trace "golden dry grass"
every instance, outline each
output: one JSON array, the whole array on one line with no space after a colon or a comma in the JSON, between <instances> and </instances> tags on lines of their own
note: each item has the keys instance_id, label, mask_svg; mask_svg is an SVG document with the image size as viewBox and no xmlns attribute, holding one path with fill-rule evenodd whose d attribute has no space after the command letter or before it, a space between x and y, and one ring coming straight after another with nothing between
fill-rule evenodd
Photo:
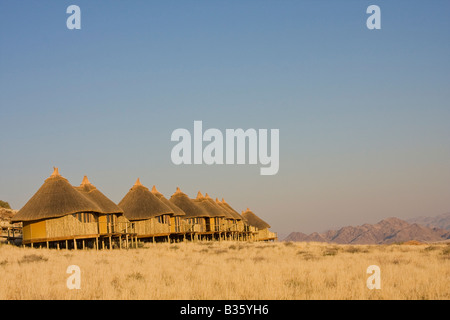
<instances>
[{"instance_id":1,"label":"golden dry grass","mask_svg":"<svg viewBox=\"0 0 450 320\"><path fill-rule=\"evenodd\" d=\"M0 299L219 299L233 300L256 299L450 299L450 246L446 244L424 245L335 245L329 244L280 242L274 243L200 242L195 243L161 244L148 244L138 249L104 251L86 250L75 251L22 248L5 245L0 245ZM381 268L381 290L369 290L365 284L369 276L366 272L367 266L376 264ZM81 289L69 290L66 286L67 275L66 270L69 265L78 265L81 270Z\"/></svg>"}]
</instances>

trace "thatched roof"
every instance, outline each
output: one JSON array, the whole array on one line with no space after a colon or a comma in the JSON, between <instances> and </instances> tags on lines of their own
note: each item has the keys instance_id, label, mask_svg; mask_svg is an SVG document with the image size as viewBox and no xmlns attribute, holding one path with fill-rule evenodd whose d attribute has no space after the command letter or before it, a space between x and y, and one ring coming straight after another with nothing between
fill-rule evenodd
<instances>
[{"instance_id":1,"label":"thatched roof","mask_svg":"<svg viewBox=\"0 0 450 320\"><path fill-rule=\"evenodd\" d=\"M212 217L224 217L226 216L223 210L222 210L218 207L212 203L205 197L202 195L200 191L199 191L196 199L192 199L192 200L196 205L200 207Z\"/></svg>"},{"instance_id":2,"label":"thatched roof","mask_svg":"<svg viewBox=\"0 0 450 320\"><path fill-rule=\"evenodd\" d=\"M241 220L248 221L244 218L235 210L222 198L222 201L219 201L217 198L216 201L217 204L225 209L226 209L234 216L236 220Z\"/></svg>"},{"instance_id":3,"label":"thatched roof","mask_svg":"<svg viewBox=\"0 0 450 320\"><path fill-rule=\"evenodd\" d=\"M119 203L118 206L124 211L124 215L127 219L131 221L148 219L166 214L173 215L173 210L162 202L152 193L144 186L140 182L138 178L135 184L124 197Z\"/></svg>"},{"instance_id":4,"label":"thatched roof","mask_svg":"<svg viewBox=\"0 0 450 320\"><path fill-rule=\"evenodd\" d=\"M111 214L115 213L119 214L123 214L123 210L118 206L114 202L108 198L102 193L88 180L87 176L84 176L83 180L80 186L74 188L87 197L93 202L98 205L101 210L103 214Z\"/></svg>"},{"instance_id":5,"label":"thatched roof","mask_svg":"<svg viewBox=\"0 0 450 320\"><path fill-rule=\"evenodd\" d=\"M181 192L180 188L177 187L177 188L176 192L172 195L169 201L173 203L183 210L186 214L184 218L207 217L211 217L210 213L205 211L202 207L198 206L196 202L195 204L185 193Z\"/></svg>"},{"instance_id":6,"label":"thatched roof","mask_svg":"<svg viewBox=\"0 0 450 320\"><path fill-rule=\"evenodd\" d=\"M172 202L165 198L163 194L159 192L154 185L151 191L154 195L166 205L172 209L174 213L173 215L176 216L185 216L186 214L184 211Z\"/></svg>"},{"instance_id":7,"label":"thatched roof","mask_svg":"<svg viewBox=\"0 0 450 320\"><path fill-rule=\"evenodd\" d=\"M247 220L249 225L256 227L259 229L263 229L270 228L270 225L264 221L255 214L250 210L249 211L248 207L246 211L242 213L242 216L246 218Z\"/></svg>"},{"instance_id":8,"label":"thatched roof","mask_svg":"<svg viewBox=\"0 0 450 320\"><path fill-rule=\"evenodd\" d=\"M45 180L44 184L40 188L34 195L12 219L13 222L30 221L61 217L70 214L86 212L99 213L102 211L96 204L79 192L63 177L58 173L58 168L54 168L53 174Z\"/></svg>"},{"instance_id":9,"label":"thatched roof","mask_svg":"<svg viewBox=\"0 0 450 320\"><path fill-rule=\"evenodd\" d=\"M204 197L206 201L208 201L213 206L216 208L223 214L225 219L227 219L236 220L236 219L228 210L221 206L209 196L207 192Z\"/></svg>"}]
</instances>

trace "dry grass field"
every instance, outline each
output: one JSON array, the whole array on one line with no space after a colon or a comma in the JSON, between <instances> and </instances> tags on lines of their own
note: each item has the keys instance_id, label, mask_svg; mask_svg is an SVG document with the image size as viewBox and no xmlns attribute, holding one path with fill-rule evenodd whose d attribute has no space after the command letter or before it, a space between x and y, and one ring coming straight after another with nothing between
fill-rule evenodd
<instances>
[{"instance_id":1,"label":"dry grass field","mask_svg":"<svg viewBox=\"0 0 450 320\"><path fill-rule=\"evenodd\" d=\"M9 245L0 245L0 299L219 299L234 300L259 299L450 299L450 244L418 245L361 245L357 246L308 243L277 242L273 243L208 242L161 244L147 244L138 249L104 251L84 250L75 251L22 248ZM370 275L365 272L369 265L378 265L381 270L381 289L369 290L365 284ZM81 288L69 290L65 284L69 276L66 272L68 265L78 265L81 270Z\"/></svg>"}]
</instances>

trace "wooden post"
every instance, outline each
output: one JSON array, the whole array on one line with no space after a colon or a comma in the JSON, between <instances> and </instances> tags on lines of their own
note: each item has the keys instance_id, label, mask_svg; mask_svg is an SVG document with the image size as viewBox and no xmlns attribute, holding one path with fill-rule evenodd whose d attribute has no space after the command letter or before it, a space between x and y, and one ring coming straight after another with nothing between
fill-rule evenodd
<instances>
[{"instance_id":1,"label":"wooden post","mask_svg":"<svg viewBox=\"0 0 450 320\"><path fill-rule=\"evenodd\" d=\"M68 240L65 240L65 245L66 243L65 247L67 251L68 249Z\"/></svg>"},{"instance_id":2,"label":"wooden post","mask_svg":"<svg viewBox=\"0 0 450 320\"><path fill-rule=\"evenodd\" d=\"M98 237L96 237L96 250L100 249L99 248Z\"/></svg>"},{"instance_id":3,"label":"wooden post","mask_svg":"<svg viewBox=\"0 0 450 320\"><path fill-rule=\"evenodd\" d=\"M104 237L102 240L102 250L106 249L105 248Z\"/></svg>"},{"instance_id":4,"label":"wooden post","mask_svg":"<svg viewBox=\"0 0 450 320\"><path fill-rule=\"evenodd\" d=\"M129 248L128 235L127 233L126 235L126 248L128 249Z\"/></svg>"},{"instance_id":5,"label":"wooden post","mask_svg":"<svg viewBox=\"0 0 450 320\"><path fill-rule=\"evenodd\" d=\"M111 250L112 249L112 245L111 236L109 236L109 249Z\"/></svg>"},{"instance_id":6,"label":"wooden post","mask_svg":"<svg viewBox=\"0 0 450 320\"><path fill-rule=\"evenodd\" d=\"M85 241L83 238L82 243L82 247L84 251L85 249Z\"/></svg>"},{"instance_id":7,"label":"wooden post","mask_svg":"<svg viewBox=\"0 0 450 320\"><path fill-rule=\"evenodd\" d=\"M57 245L57 250L60 250L60 244L58 240Z\"/></svg>"},{"instance_id":8,"label":"wooden post","mask_svg":"<svg viewBox=\"0 0 450 320\"><path fill-rule=\"evenodd\" d=\"M74 248L76 251L77 247L76 239L73 239L74 243Z\"/></svg>"},{"instance_id":9,"label":"wooden post","mask_svg":"<svg viewBox=\"0 0 450 320\"><path fill-rule=\"evenodd\" d=\"M121 235L119 235L119 249L122 249Z\"/></svg>"},{"instance_id":10,"label":"wooden post","mask_svg":"<svg viewBox=\"0 0 450 320\"><path fill-rule=\"evenodd\" d=\"M46 241L46 244L48 250L49 248L49 241Z\"/></svg>"}]
</instances>

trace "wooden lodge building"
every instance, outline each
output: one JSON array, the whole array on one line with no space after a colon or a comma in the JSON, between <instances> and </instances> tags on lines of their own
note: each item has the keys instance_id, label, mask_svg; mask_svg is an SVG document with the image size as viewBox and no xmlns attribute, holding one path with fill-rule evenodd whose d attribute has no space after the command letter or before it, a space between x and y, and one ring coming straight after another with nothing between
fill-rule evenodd
<instances>
[{"instance_id":1,"label":"wooden lodge building","mask_svg":"<svg viewBox=\"0 0 450 320\"><path fill-rule=\"evenodd\" d=\"M170 240L171 229L170 224L171 218L173 222L175 211L165 204L153 193L146 187L141 184L139 178L138 178L135 184L118 204L119 207L123 209L125 217L134 224L134 229L138 238L155 240L162 237Z\"/></svg>"},{"instance_id":2,"label":"wooden lodge building","mask_svg":"<svg viewBox=\"0 0 450 320\"><path fill-rule=\"evenodd\" d=\"M74 187L63 177L59 173L56 167L53 173L44 183L36 193L12 219L11 222L22 222L22 243L32 245L36 244L49 246L63 247L68 249L88 246L98 248L107 246L112 249L112 241L123 236L132 241L134 234L116 230L115 224L120 221L125 225L129 223L123 216L123 210L116 205L92 185L85 176L80 187Z\"/></svg>"},{"instance_id":3,"label":"wooden lodge building","mask_svg":"<svg viewBox=\"0 0 450 320\"><path fill-rule=\"evenodd\" d=\"M247 210L242 212L242 216L246 219L248 224L253 227L256 228L257 232L255 240L260 241L264 241L271 240L277 238L276 233L269 231L270 225L255 214L248 208L247 209Z\"/></svg>"},{"instance_id":4,"label":"wooden lodge building","mask_svg":"<svg viewBox=\"0 0 450 320\"><path fill-rule=\"evenodd\" d=\"M82 248L122 248L137 247L138 241L158 242L163 241L175 242L187 240L196 241L200 240L269 241L277 241L277 235L269 230L270 226L248 209L241 215L224 200L214 200L207 194L203 195L199 191L196 199L191 199L179 189L168 199L154 187L151 191L137 180L130 190L117 205L97 189L85 176L80 186L74 187L54 167L54 171L34 195L12 219L12 223L22 223L22 244L26 245L73 249Z\"/></svg>"}]
</instances>

